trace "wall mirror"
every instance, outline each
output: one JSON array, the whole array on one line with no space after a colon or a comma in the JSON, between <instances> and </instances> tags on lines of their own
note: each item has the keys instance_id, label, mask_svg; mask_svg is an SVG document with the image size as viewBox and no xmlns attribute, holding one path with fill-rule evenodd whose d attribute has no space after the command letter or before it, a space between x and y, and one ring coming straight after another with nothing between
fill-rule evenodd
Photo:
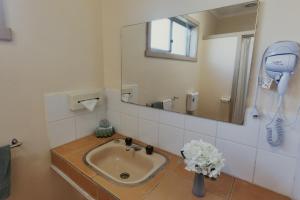
<instances>
[{"instance_id":1,"label":"wall mirror","mask_svg":"<svg viewBox=\"0 0 300 200\"><path fill-rule=\"evenodd\" d=\"M144 23L126 26L121 29L122 55L122 80L121 101L135 104L206 118L238 124L243 124L246 106L246 101L253 49L258 7L258 1L252 1L246 3L167 18L159 19Z\"/></svg>"}]
</instances>

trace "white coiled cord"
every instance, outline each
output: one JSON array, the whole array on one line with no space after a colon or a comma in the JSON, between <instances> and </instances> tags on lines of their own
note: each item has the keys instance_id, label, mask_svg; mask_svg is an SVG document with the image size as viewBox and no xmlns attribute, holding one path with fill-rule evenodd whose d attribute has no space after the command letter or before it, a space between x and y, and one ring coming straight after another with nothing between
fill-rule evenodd
<instances>
[{"instance_id":1,"label":"white coiled cord","mask_svg":"<svg viewBox=\"0 0 300 200\"><path fill-rule=\"evenodd\" d=\"M282 96L280 96L279 99L279 101L276 112L273 117L271 121L266 125L267 137L267 141L271 146L276 147L280 146L283 143L284 139L284 134L285 132L283 126L284 121L282 117L280 115L280 111L282 106L283 100ZM275 130L275 132L273 132L273 127ZM275 135L276 133L276 137Z\"/></svg>"},{"instance_id":2,"label":"white coiled cord","mask_svg":"<svg viewBox=\"0 0 300 200\"><path fill-rule=\"evenodd\" d=\"M282 118L278 117L275 122L274 126L276 135L278 136L274 137L273 128L271 127L266 127L267 133L267 140L270 145L274 147L278 147L279 146L283 143L284 139L284 134L285 132L283 126L283 122L284 122ZM275 138L277 139L274 139Z\"/></svg>"},{"instance_id":3,"label":"white coiled cord","mask_svg":"<svg viewBox=\"0 0 300 200\"><path fill-rule=\"evenodd\" d=\"M280 111L282 103L282 98L280 98L279 103L277 110L272 119L266 126L267 136L267 140L270 145L274 147L277 147L281 145L284 141L284 135L285 131L284 127L290 127L296 124L298 120L300 112L300 105L297 110L296 115L293 121L287 124L286 123L282 116L281 118ZM275 137L274 133L278 135ZM275 133L272 131L275 130ZM285 126L284 124L285 122Z\"/></svg>"}]
</instances>

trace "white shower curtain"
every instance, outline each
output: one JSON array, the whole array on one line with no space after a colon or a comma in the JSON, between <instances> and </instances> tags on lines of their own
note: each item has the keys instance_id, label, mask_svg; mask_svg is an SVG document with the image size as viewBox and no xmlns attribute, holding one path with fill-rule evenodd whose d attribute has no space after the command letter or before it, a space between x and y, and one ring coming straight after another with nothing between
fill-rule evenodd
<instances>
[{"instance_id":1,"label":"white shower curtain","mask_svg":"<svg viewBox=\"0 0 300 200\"><path fill-rule=\"evenodd\" d=\"M246 107L246 101L248 89L248 82L249 80L252 57L254 38L253 36L242 36L241 39L241 43L239 61L238 66L235 71L233 86L232 97L233 97L232 102L232 111L231 122L236 123L242 124L244 119L244 115Z\"/></svg>"}]
</instances>

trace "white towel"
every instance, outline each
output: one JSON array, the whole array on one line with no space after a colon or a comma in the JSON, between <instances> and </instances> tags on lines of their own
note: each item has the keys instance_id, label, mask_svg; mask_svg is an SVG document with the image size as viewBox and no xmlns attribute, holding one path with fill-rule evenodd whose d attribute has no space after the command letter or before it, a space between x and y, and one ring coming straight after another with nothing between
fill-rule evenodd
<instances>
[{"instance_id":1,"label":"white towel","mask_svg":"<svg viewBox=\"0 0 300 200\"><path fill-rule=\"evenodd\" d=\"M99 100L95 99L93 99L91 100L82 101L81 104L87 109L92 112L92 110L93 112Z\"/></svg>"}]
</instances>

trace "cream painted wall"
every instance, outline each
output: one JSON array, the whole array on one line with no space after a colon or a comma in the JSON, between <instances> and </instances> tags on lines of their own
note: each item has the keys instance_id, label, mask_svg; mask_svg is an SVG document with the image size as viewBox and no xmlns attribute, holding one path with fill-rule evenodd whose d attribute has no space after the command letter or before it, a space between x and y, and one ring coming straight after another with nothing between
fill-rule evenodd
<instances>
[{"instance_id":1,"label":"cream painted wall","mask_svg":"<svg viewBox=\"0 0 300 200\"><path fill-rule=\"evenodd\" d=\"M257 14L256 13L252 13L250 14L242 15L230 17L227 17L217 20L217 25L216 34L219 34L233 32L238 32L254 30L255 29L256 19Z\"/></svg>"},{"instance_id":2,"label":"cream painted wall","mask_svg":"<svg viewBox=\"0 0 300 200\"><path fill-rule=\"evenodd\" d=\"M191 14L191 17L193 17L199 21L200 21L200 32L203 34L199 37L202 37L202 39L205 39L207 36L215 34L215 33L217 26L217 18L209 12L207 11L203 11L205 12L198 12L201 14ZM200 40L199 45L201 45L201 41Z\"/></svg>"},{"instance_id":3,"label":"cream painted wall","mask_svg":"<svg viewBox=\"0 0 300 200\"><path fill-rule=\"evenodd\" d=\"M188 91L199 91L200 81L199 83L200 65L200 59L196 62L174 60L145 57L146 41L146 23L125 27L122 31L122 68L123 84L137 84L139 88L139 103L144 105L165 99L174 97L175 96L180 98L173 102L174 103L173 107L173 111L184 113L186 112L186 95ZM196 13L192 16L200 23L199 32L199 36L198 55L201 55L203 51L202 45L203 31L205 29L204 25L206 21L205 13Z\"/></svg>"},{"instance_id":4,"label":"cream painted wall","mask_svg":"<svg viewBox=\"0 0 300 200\"><path fill-rule=\"evenodd\" d=\"M215 0L211 1L201 0L202 1L192 0L183 1L177 0L166 0L162 2L158 0L151 1L141 0L129 0L125 1L111 0L105 0L103 3L103 58L104 62L105 86L108 88L120 88L121 83L120 35L120 28L124 25L132 24L159 18L209 9L216 7L220 7L236 3L248 2L246 0ZM260 59L261 55L267 46L274 42L281 40L294 40L300 42L300 29L296 24L295 20L299 17L299 11L300 1L294 0L283 1L279 0L261 0L261 6L256 40L255 45L253 68L250 84L251 89L249 103L250 104L253 94L254 81L253 78L256 71L256 66ZM299 105L300 95L298 91L300 90L300 73L297 73L293 79L286 97L286 111L294 112L295 108ZM265 109L269 110L274 103L273 92L263 90L260 104ZM286 13L280 15L277 13Z\"/></svg>"},{"instance_id":5,"label":"cream painted wall","mask_svg":"<svg viewBox=\"0 0 300 200\"><path fill-rule=\"evenodd\" d=\"M200 70L199 77L200 87L199 91L200 95L199 106L199 111L201 115L213 119L227 121L229 120L229 104L223 103L222 104L220 100L222 96L231 97L232 87L238 47L239 37L237 36L230 37L218 38L213 39L203 40L203 48L204 50L201 57L200 66Z\"/></svg>"},{"instance_id":6,"label":"cream painted wall","mask_svg":"<svg viewBox=\"0 0 300 200\"><path fill-rule=\"evenodd\" d=\"M97 0L29 0L25 1L5 0L5 5L7 17L7 23L14 32L14 42L0 42L0 97L1 101L0 110L0 145L7 144L14 136L25 143L18 149L13 150L12 173L12 194L10 200L52 200L83 199L69 185L50 170L49 145L46 130L43 97L45 93L88 88L99 88L103 86L103 75L101 45L101 1Z\"/></svg>"},{"instance_id":7,"label":"cream painted wall","mask_svg":"<svg viewBox=\"0 0 300 200\"><path fill-rule=\"evenodd\" d=\"M120 69L121 71L120 40L120 30L123 25L134 24L169 16L174 16L185 13L192 13L201 10L205 10L213 8L226 6L235 3L245 2L245 0L216 0L212 1L200 0L202 1L194 0L183 1L177 0L167 0L163 1L157 0L150 1L142 0L128 0L124 1L114 0L103 0L103 52L105 81L105 85L109 88L120 88L121 82L121 76Z\"/></svg>"},{"instance_id":8,"label":"cream painted wall","mask_svg":"<svg viewBox=\"0 0 300 200\"><path fill-rule=\"evenodd\" d=\"M199 79L197 75L200 73L199 62L180 61L176 60L164 59L145 57L146 41L146 23L141 24L128 27L122 30L122 57L123 69L122 74L124 82L123 84L137 84L139 92L138 103L144 105L165 99L175 96L180 98L174 101L174 111L178 112L185 113L186 109L185 103L186 99L186 93L190 90L199 91Z\"/></svg>"},{"instance_id":9,"label":"cream painted wall","mask_svg":"<svg viewBox=\"0 0 300 200\"><path fill-rule=\"evenodd\" d=\"M184 113L186 112L186 95L188 91L198 91L200 95L200 102L198 110L195 114L213 119L224 120L228 120L229 115L228 104L221 104L219 99L223 96L231 97L231 90L236 59L236 52L238 44L238 36L202 40L211 28L208 23L207 12L196 14L193 17L199 21L200 25L199 29L198 62L183 61L164 59L145 57L144 53L146 48L146 24L142 23L137 25L129 26L122 29L122 70L123 84L137 84L139 88L138 103L144 105L175 96L180 98L174 101L173 111ZM220 56L216 60L216 54Z\"/></svg>"}]
</instances>

